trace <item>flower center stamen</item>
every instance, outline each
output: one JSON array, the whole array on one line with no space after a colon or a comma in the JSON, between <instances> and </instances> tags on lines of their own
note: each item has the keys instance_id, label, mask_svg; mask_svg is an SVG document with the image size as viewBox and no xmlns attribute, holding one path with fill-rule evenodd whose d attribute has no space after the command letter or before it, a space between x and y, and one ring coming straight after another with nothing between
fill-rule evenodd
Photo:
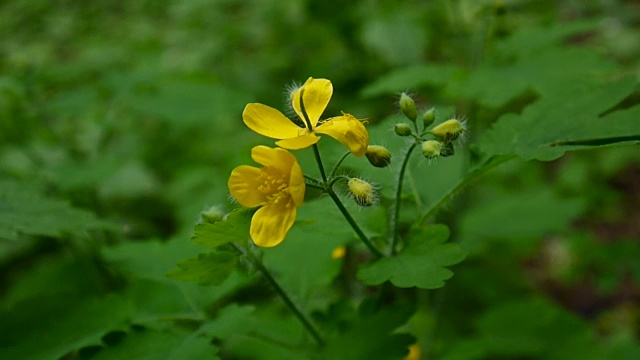
<instances>
[{"instance_id":1,"label":"flower center stamen","mask_svg":"<svg viewBox=\"0 0 640 360\"><path fill-rule=\"evenodd\" d=\"M287 201L289 196L288 185L278 172L268 168L263 168L258 178L262 184L258 186L258 190L265 195L269 204L284 204L286 208L291 206L291 202Z\"/></svg>"}]
</instances>

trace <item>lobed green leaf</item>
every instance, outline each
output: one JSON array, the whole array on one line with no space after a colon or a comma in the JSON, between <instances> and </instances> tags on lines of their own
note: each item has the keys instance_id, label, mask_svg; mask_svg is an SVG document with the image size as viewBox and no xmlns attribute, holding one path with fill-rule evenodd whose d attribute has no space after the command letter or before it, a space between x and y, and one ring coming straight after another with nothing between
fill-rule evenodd
<instances>
[{"instance_id":1,"label":"lobed green leaf","mask_svg":"<svg viewBox=\"0 0 640 360\"><path fill-rule=\"evenodd\" d=\"M404 288L415 287L427 289L434 289L444 286L445 281L453 276L453 272L445 267L456 264L464 259L465 254L457 244L444 244L450 234L447 227L443 225L435 225L419 230L408 239L408 243L404 250L396 256L383 258L360 268L358 272L358 279L369 285L377 285L389 280L395 286Z\"/></svg>"}]
</instances>

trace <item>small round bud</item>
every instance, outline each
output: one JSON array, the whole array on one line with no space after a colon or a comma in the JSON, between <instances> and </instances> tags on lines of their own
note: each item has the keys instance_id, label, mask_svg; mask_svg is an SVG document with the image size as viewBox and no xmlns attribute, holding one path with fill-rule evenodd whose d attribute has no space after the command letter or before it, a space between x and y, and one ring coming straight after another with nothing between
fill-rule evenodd
<instances>
[{"instance_id":1,"label":"small round bud","mask_svg":"<svg viewBox=\"0 0 640 360\"><path fill-rule=\"evenodd\" d=\"M214 223L223 219L225 215L225 212L218 206L211 206L209 209L205 210L200 213L202 220L205 223Z\"/></svg>"},{"instance_id":2,"label":"small round bud","mask_svg":"<svg viewBox=\"0 0 640 360\"><path fill-rule=\"evenodd\" d=\"M433 159L436 158L441 155L442 146L444 146L439 141L431 140L427 140L422 143L422 152L425 157L429 159Z\"/></svg>"},{"instance_id":3,"label":"small round bud","mask_svg":"<svg viewBox=\"0 0 640 360\"><path fill-rule=\"evenodd\" d=\"M450 119L440 124L432 129L431 133L435 136L447 142L457 139L466 129L460 121L456 119Z\"/></svg>"},{"instance_id":4,"label":"small round bud","mask_svg":"<svg viewBox=\"0 0 640 360\"><path fill-rule=\"evenodd\" d=\"M391 161L391 154L388 149L382 146L376 145L369 145L365 154L368 160L372 165L376 167L383 168L389 165Z\"/></svg>"},{"instance_id":5,"label":"small round bud","mask_svg":"<svg viewBox=\"0 0 640 360\"><path fill-rule=\"evenodd\" d=\"M396 123L394 129L395 133L400 136L407 136L411 135L412 131L410 126L408 124L404 123Z\"/></svg>"},{"instance_id":6,"label":"small round bud","mask_svg":"<svg viewBox=\"0 0 640 360\"><path fill-rule=\"evenodd\" d=\"M435 108L431 108L424 113L423 118L423 123L425 128L426 128L432 124L435 120Z\"/></svg>"},{"instance_id":7,"label":"small round bud","mask_svg":"<svg viewBox=\"0 0 640 360\"><path fill-rule=\"evenodd\" d=\"M415 122L417 118L417 112L415 103L413 99L405 93L403 92L401 95L399 103L402 111L405 116L412 121Z\"/></svg>"},{"instance_id":8,"label":"small round bud","mask_svg":"<svg viewBox=\"0 0 640 360\"><path fill-rule=\"evenodd\" d=\"M373 187L371 184L363 180L356 178L350 178L348 182L348 187L351 194L352 194L355 201L358 205L365 207L371 206L375 201L375 195Z\"/></svg>"}]
</instances>

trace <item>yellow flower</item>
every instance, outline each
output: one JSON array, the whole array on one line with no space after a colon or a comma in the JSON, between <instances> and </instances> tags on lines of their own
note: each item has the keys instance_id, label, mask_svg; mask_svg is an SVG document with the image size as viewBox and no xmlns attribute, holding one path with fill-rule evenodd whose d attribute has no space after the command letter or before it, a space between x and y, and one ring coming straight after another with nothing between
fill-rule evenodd
<instances>
[{"instance_id":1,"label":"yellow flower","mask_svg":"<svg viewBox=\"0 0 640 360\"><path fill-rule=\"evenodd\" d=\"M228 187L232 196L244 207L260 207L252 217L250 228L250 235L256 245L264 247L273 247L282 242L295 221L297 213L296 207L303 203L305 191L305 184L302 171L295 156L286 150L278 148L271 148L264 146L255 146L251 152L252 160L264 166L260 168L244 165L236 167L232 172L228 181Z\"/></svg>"},{"instance_id":2,"label":"yellow flower","mask_svg":"<svg viewBox=\"0 0 640 360\"><path fill-rule=\"evenodd\" d=\"M340 116L330 118L324 121L320 121L321 116L328 104L333 92L332 83L326 79L316 79L310 78L292 94L292 106L306 127L300 127L295 124L279 111L268 106L258 103L251 103L246 106L243 112L243 121L252 130L262 135L279 140L275 144L286 149L295 150L305 148L317 143L321 139L315 134L326 134L341 142L356 156L362 156L366 153L369 137L367 130L359 120L350 114L344 113Z\"/></svg>"}]
</instances>

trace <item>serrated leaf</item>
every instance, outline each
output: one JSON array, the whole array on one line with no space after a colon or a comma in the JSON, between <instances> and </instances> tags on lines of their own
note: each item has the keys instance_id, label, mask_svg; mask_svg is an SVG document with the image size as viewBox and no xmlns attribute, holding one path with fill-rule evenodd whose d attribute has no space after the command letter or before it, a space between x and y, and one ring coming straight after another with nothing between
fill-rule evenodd
<instances>
[{"instance_id":1,"label":"serrated leaf","mask_svg":"<svg viewBox=\"0 0 640 360\"><path fill-rule=\"evenodd\" d=\"M640 121L637 121L640 110L638 106L602 117L600 115L619 103L633 91L637 84L635 79L628 78L602 86L592 86L568 88L552 97L544 98L526 108L522 114L508 114L501 117L484 135L479 146L487 155L508 154L515 154L526 160L532 159L551 160L563 155L565 151L594 146L628 142L640 138Z\"/></svg>"},{"instance_id":2,"label":"serrated leaf","mask_svg":"<svg viewBox=\"0 0 640 360\"><path fill-rule=\"evenodd\" d=\"M427 289L434 289L444 286L445 281L453 276L453 272L445 267L456 264L463 260L465 254L457 244L444 244L449 235L449 229L443 225L434 225L410 237L409 241L405 249L396 256L379 259L362 267L358 272L358 279L369 285L377 285L389 280L395 286L404 288L415 287Z\"/></svg>"},{"instance_id":3,"label":"serrated leaf","mask_svg":"<svg viewBox=\"0 0 640 360\"><path fill-rule=\"evenodd\" d=\"M168 272L167 276L175 280L196 282L202 285L220 285L230 276L234 269L237 259L236 255L230 252L222 251L217 252L201 253L196 257L183 260L177 263L178 268Z\"/></svg>"},{"instance_id":4,"label":"serrated leaf","mask_svg":"<svg viewBox=\"0 0 640 360\"><path fill-rule=\"evenodd\" d=\"M86 236L87 231L97 229L116 229L115 225L108 222L97 219L94 214L88 211L74 208L65 201L46 197L36 188L27 183L20 183L12 181L0 181L0 238L11 240L18 240L21 234L41 236L47 236L59 238L67 234L78 236Z\"/></svg>"},{"instance_id":5,"label":"serrated leaf","mask_svg":"<svg viewBox=\"0 0 640 360\"><path fill-rule=\"evenodd\" d=\"M224 220L213 223L203 223L197 224L194 228L194 234L191 239L193 242L208 248L215 248L221 245L231 242L243 244L250 238L249 231L250 223L253 211L246 209L236 209L227 215Z\"/></svg>"}]
</instances>

